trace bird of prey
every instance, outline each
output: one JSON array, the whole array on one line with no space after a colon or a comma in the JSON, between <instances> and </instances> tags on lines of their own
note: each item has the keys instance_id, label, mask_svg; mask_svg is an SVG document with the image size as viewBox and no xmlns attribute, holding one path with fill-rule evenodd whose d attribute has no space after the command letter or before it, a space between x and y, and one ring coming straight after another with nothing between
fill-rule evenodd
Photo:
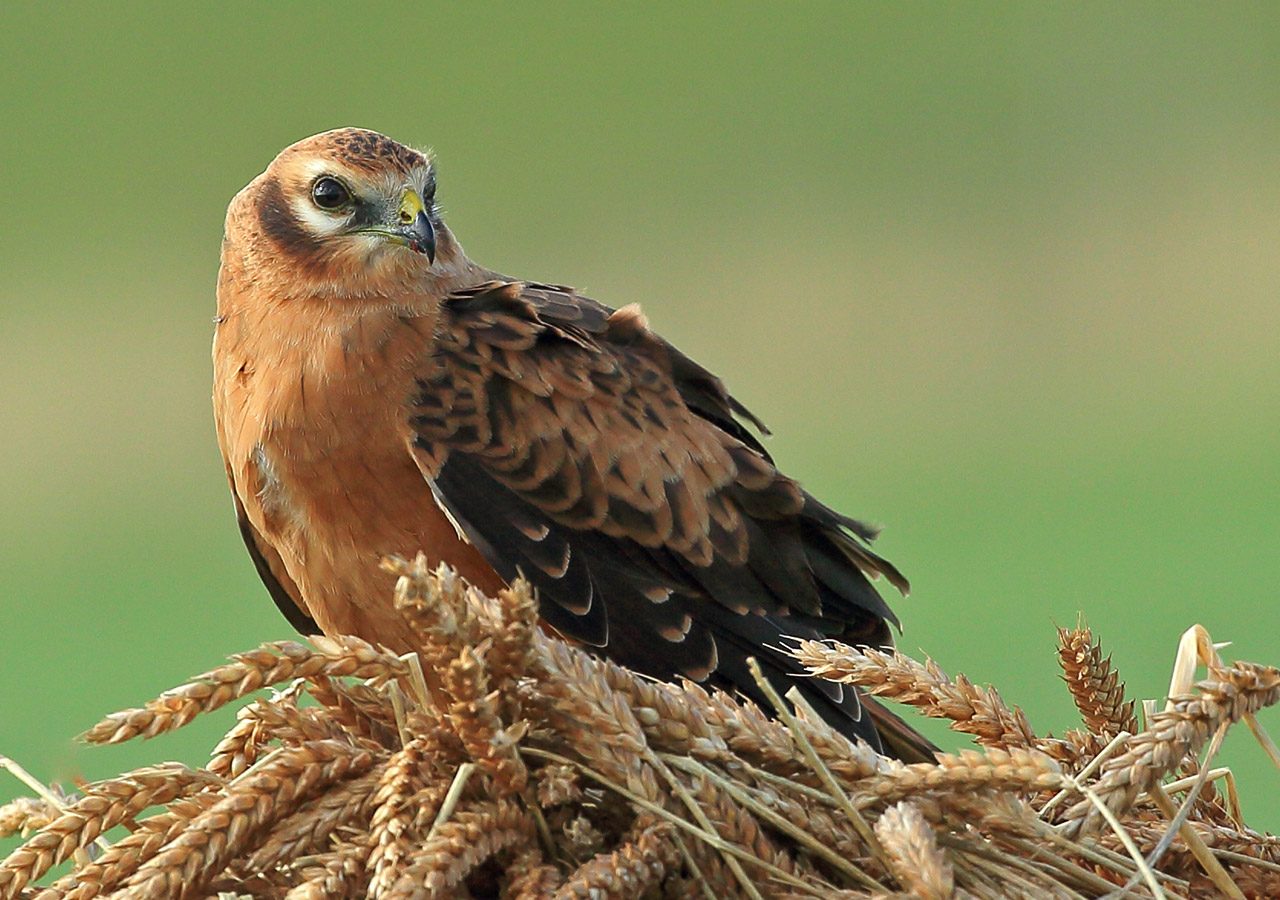
<instances>
[{"instance_id":1,"label":"bird of prey","mask_svg":"<svg viewBox=\"0 0 1280 900\"><path fill-rule=\"evenodd\" d=\"M787 637L832 638L858 645L889 646L896 618L870 581L881 575L905 593L907 581L868 547L874 530L827 507L778 470L751 428L765 429L713 375L652 331L637 305L613 309L566 287L509 278L470 260L439 215L433 159L373 131L344 128L309 137L287 148L229 204L222 249L213 358L215 423L243 539L269 593L300 632L348 633L406 652L413 639L393 603L382 556L424 552L490 593L522 574L535 588L544 625L633 669L663 679L687 678L762 699L746 663L753 655L781 689L797 684L820 714L845 734L908 759L930 759L931 745L890 713L845 686L810 678L779 648Z\"/></svg>"}]
</instances>

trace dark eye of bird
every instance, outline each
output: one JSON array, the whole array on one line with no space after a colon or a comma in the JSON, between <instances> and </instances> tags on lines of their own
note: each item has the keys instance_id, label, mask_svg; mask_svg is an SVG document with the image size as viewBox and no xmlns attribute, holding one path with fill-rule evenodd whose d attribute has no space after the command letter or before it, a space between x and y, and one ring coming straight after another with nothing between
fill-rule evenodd
<instances>
[{"instance_id":1,"label":"dark eye of bird","mask_svg":"<svg viewBox=\"0 0 1280 900\"><path fill-rule=\"evenodd\" d=\"M329 177L321 177L314 185L312 189L312 197L317 206L323 209L337 209L350 201L351 195L345 186L336 179Z\"/></svg>"}]
</instances>

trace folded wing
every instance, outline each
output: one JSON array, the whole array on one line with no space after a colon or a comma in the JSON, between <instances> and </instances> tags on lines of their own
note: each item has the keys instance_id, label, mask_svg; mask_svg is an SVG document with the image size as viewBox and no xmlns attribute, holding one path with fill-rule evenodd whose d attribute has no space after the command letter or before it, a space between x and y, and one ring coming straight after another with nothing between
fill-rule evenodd
<instances>
[{"instance_id":1,"label":"folded wing","mask_svg":"<svg viewBox=\"0 0 1280 900\"><path fill-rule=\"evenodd\" d=\"M728 394L719 380L651 332L636 307L613 310L562 287L491 281L445 300L434 354L420 374L412 416L412 452L440 504L499 574L508 579L524 575L538 590L543 618L565 636L596 647L620 663L663 679L684 676L761 697L745 663L753 655L783 690L798 683L824 716L846 732L881 746L853 691L815 679L791 680L803 672L777 648L785 636L832 637L857 644L888 645L895 617L869 580L882 575L904 592L908 584L894 568L867 548L874 530L825 507L779 471L743 422L760 424Z\"/></svg>"}]
</instances>

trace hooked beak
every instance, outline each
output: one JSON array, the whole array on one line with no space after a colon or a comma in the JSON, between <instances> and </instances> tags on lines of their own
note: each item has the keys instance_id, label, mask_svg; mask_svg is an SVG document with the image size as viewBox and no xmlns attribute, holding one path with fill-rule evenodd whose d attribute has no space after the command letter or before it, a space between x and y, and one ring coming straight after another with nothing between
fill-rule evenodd
<instances>
[{"instance_id":1,"label":"hooked beak","mask_svg":"<svg viewBox=\"0 0 1280 900\"><path fill-rule=\"evenodd\" d=\"M435 261L436 246L434 229L421 198L415 189L409 188L404 193L399 211L399 228L397 232L405 241L408 247L414 251L426 255L431 263Z\"/></svg>"}]
</instances>

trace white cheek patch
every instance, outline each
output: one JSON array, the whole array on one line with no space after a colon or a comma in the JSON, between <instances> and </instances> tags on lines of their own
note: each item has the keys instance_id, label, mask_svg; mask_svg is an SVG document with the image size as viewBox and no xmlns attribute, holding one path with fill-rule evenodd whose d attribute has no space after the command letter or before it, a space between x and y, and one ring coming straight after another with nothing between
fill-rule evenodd
<instances>
[{"instance_id":1,"label":"white cheek patch","mask_svg":"<svg viewBox=\"0 0 1280 900\"><path fill-rule=\"evenodd\" d=\"M297 220L305 225L306 229L313 235L324 237L332 236L342 232L349 226L351 218L350 214L338 215L320 209L313 204L309 197L294 199L291 203L291 208Z\"/></svg>"}]
</instances>

